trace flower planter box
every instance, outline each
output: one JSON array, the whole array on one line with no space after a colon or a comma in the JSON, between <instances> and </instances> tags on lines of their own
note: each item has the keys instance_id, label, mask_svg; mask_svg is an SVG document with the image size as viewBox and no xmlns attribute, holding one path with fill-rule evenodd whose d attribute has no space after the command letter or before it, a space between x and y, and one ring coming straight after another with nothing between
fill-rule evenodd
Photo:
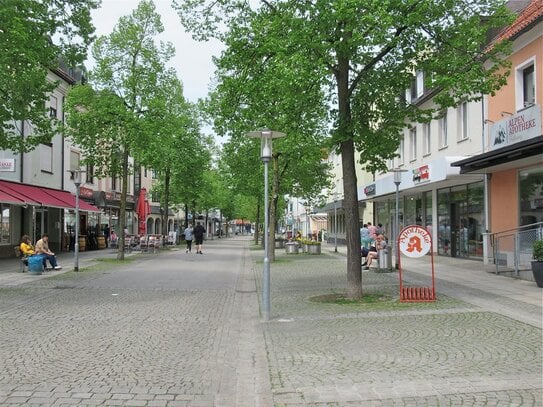
<instances>
[{"instance_id":1,"label":"flower planter box","mask_svg":"<svg viewBox=\"0 0 543 407\"><path fill-rule=\"evenodd\" d=\"M307 253L309 254L316 255L320 255L321 253L321 246L319 243L318 245L314 244L312 245L307 245Z\"/></svg>"},{"instance_id":2,"label":"flower planter box","mask_svg":"<svg viewBox=\"0 0 543 407\"><path fill-rule=\"evenodd\" d=\"M299 252L299 247L297 243L295 242L290 242L285 244L286 254L298 254Z\"/></svg>"}]
</instances>

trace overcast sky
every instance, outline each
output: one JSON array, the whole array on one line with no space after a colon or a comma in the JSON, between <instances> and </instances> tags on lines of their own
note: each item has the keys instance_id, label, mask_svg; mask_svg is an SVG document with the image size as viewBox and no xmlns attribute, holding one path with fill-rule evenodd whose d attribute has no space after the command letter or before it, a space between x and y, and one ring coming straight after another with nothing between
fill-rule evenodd
<instances>
[{"instance_id":1,"label":"overcast sky","mask_svg":"<svg viewBox=\"0 0 543 407\"><path fill-rule=\"evenodd\" d=\"M219 56L223 46L217 42L200 43L192 40L191 36L185 32L174 9L171 8L171 0L153 0L157 11L160 15L165 29L159 39L163 41L169 41L175 46L176 56L171 59L169 65L175 68L183 84L185 97L191 102L195 102L200 98L204 98L208 92L208 87L214 71L214 66L211 59L213 55ZM102 0L101 8L92 13L94 25L98 36L107 35L111 32L121 16L130 14L139 4L139 0Z\"/></svg>"}]
</instances>

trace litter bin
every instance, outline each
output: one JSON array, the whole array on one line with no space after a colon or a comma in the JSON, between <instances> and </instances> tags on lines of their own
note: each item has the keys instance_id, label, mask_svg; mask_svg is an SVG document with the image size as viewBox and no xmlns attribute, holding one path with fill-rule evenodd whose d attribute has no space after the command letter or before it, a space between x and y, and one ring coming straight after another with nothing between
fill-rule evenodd
<instances>
[{"instance_id":1,"label":"litter bin","mask_svg":"<svg viewBox=\"0 0 543 407\"><path fill-rule=\"evenodd\" d=\"M388 248L384 248L386 249L379 250L378 253L378 257L379 269L384 270L392 270L392 254L390 249Z\"/></svg>"},{"instance_id":2,"label":"litter bin","mask_svg":"<svg viewBox=\"0 0 543 407\"><path fill-rule=\"evenodd\" d=\"M41 275L44 267L43 262L43 257L39 255L36 255L28 257L28 274Z\"/></svg>"}]
</instances>

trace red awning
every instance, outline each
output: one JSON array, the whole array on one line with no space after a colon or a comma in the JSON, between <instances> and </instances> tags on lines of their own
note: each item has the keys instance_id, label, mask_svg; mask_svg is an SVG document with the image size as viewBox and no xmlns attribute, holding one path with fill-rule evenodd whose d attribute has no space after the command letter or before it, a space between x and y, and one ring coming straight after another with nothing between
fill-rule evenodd
<instances>
[{"instance_id":1,"label":"red awning","mask_svg":"<svg viewBox=\"0 0 543 407\"><path fill-rule=\"evenodd\" d=\"M11 195L4 191L0 190L0 202L4 203L17 204L24 205L25 201L22 199L18 198L15 196Z\"/></svg>"},{"instance_id":2,"label":"red awning","mask_svg":"<svg viewBox=\"0 0 543 407\"><path fill-rule=\"evenodd\" d=\"M47 188L12 182L8 181L0 180L0 191L2 191L2 195L0 195L0 201L4 195L8 195L20 201L10 203L26 204L38 206L75 209L75 196L68 192L64 191ZM91 211L100 212L97 208L83 201L80 201L80 208L85 211Z\"/></svg>"},{"instance_id":3,"label":"red awning","mask_svg":"<svg viewBox=\"0 0 543 407\"><path fill-rule=\"evenodd\" d=\"M43 188L44 191L50 195L54 194L54 198L55 197L64 202L71 208L75 208L76 204L76 196L70 192L48 189ZM79 201L79 206L80 210L90 212L101 212L98 208L86 202L80 198Z\"/></svg>"}]
</instances>

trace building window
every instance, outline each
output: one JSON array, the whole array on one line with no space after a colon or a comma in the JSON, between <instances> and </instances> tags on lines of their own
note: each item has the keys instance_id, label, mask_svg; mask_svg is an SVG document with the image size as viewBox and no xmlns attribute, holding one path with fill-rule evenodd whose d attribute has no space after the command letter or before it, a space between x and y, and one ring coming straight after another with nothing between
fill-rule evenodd
<instances>
[{"instance_id":1,"label":"building window","mask_svg":"<svg viewBox=\"0 0 543 407\"><path fill-rule=\"evenodd\" d=\"M423 126L423 154L425 155L429 155L431 151L431 124L426 122Z\"/></svg>"},{"instance_id":2,"label":"building window","mask_svg":"<svg viewBox=\"0 0 543 407\"><path fill-rule=\"evenodd\" d=\"M53 164L53 145L50 143L46 144L40 144L40 168L42 172L52 173L53 171L52 162Z\"/></svg>"},{"instance_id":3,"label":"building window","mask_svg":"<svg viewBox=\"0 0 543 407\"><path fill-rule=\"evenodd\" d=\"M466 102L458 106L458 141L464 140L468 138L468 106Z\"/></svg>"},{"instance_id":4,"label":"building window","mask_svg":"<svg viewBox=\"0 0 543 407\"><path fill-rule=\"evenodd\" d=\"M10 205L0 203L0 244L9 244L11 241L10 234L11 236L10 221Z\"/></svg>"},{"instance_id":5,"label":"building window","mask_svg":"<svg viewBox=\"0 0 543 407\"><path fill-rule=\"evenodd\" d=\"M410 130L409 140L410 146L410 160L413 161L417 159L417 132L416 128Z\"/></svg>"},{"instance_id":6,"label":"building window","mask_svg":"<svg viewBox=\"0 0 543 407\"><path fill-rule=\"evenodd\" d=\"M58 102L56 97L51 95L49 101L49 116L52 118L57 118L57 116Z\"/></svg>"},{"instance_id":7,"label":"building window","mask_svg":"<svg viewBox=\"0 0 543 407\"><path fill-rule=\"evenodd\" d=\"M447 121L447 113L445 112L442 117L439 121L439 147L442 148L447 147L448 143Z\"/></svg>"},{"instance_id":8,"label":"building window","mask_svg":"<svg viewBox=\"0 0 543 407\"><path fill-rule=\"evenodd\" d=\"M93 184L94 172L94 166L91 164L87 164L86 169L86 183Z\"/></svg>"},{"instance_id":9,"label":"building window","mask_svg":"<svg viewBox=\"0 0 543 407\"><path fill-rule=\"evenodd\" d=\"M403 136L400 140L399 151L399 157L400 165L404 164L405 162L405 146L404 139Z\"/></svg>"},{"instance_id":10,"label":"building window","mask_svg":"<svg viewBox=\"0 0 543 407\"><path fill-rule=\"evenodd\" d=\"M516 75L516 94L517 110L521 110L536 103L535 76L535 67L534 60L532 59L517 68Z\"/></svg>"},{"instance_id":11,"label":"building window","mask_svg":"<svg viewBox=\"0 0 543 407\"><path fill-rule=\"evenodd\" d=\"M70 173L71 171L70 179L74 180L73 179L74 177L73 175L75 171L79 171L80 169L80 155L79 153L75 151L71 151L70 154Z\"/></svg>"},{"instance_id":12,"label":"building window","mask_svg":"<svg viewBox=\"0 0 543 407\"><path fill-rule=\"evenodd\" d=\"M417 89L416 93L417 97L418 98L422 96L424 92L424 76L422 71L418 71L416 77L416 85Z\"/></svg>"}]
</instances>

